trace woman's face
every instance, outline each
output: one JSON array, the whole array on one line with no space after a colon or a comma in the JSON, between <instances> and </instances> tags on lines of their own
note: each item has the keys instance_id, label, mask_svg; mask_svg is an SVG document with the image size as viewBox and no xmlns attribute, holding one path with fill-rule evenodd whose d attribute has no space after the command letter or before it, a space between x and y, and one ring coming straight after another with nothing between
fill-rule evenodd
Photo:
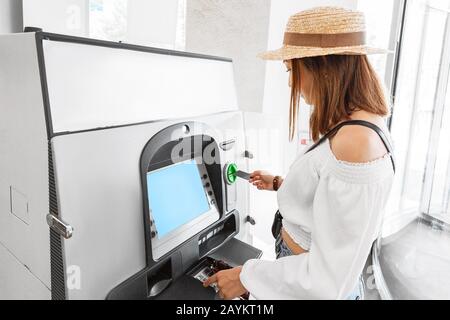
<instances>
[{"instance_id":1,"label":"woman's face","mask_svg":"<svg viewBox=\"0 0 450 320\"><path fill-rule=\"evenodd\" d=\"M301 81L301 95L307 104L311 104L311 100L312 80L312 76L310 72L300 63L299 65L300 69ZM289 73L289 87L292 87L293 79L292 64L292 60L285 60L284 62Z\"/></svg>"}]
</instances>

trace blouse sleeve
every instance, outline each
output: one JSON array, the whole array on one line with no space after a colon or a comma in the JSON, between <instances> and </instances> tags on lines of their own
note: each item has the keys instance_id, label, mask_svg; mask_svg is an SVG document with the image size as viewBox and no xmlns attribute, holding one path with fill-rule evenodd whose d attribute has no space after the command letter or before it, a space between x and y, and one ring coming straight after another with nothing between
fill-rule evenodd
<instances>
[{"instance_id":1,"label":"blouse sleeve","mask_svg":"<svg viewBox=\"0 0 450 320\"><path fill-rule=\"evenodd\" d=\"M362 272L372 244L377 235L385 203L390 190L391 180L387 178L392 176L388 167L384 165L384 169L377 165L373 167L359 167L341 163L336 160L329 173L320 179L313 202L313 218L311 247L309 252L301 255L285 257L274 261L251 260L244 264L240 277L242 284L256 299L345 299L356 285L359 276Z\"/></svg>"}]
</instances>

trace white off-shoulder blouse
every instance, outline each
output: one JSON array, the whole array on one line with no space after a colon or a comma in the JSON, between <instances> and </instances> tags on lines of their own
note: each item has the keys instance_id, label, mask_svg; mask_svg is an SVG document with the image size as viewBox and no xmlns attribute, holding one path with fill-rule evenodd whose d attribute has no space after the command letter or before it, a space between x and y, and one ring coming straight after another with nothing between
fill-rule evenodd
<instances>
[{"instance_id":1,"label":"white off-shoulder blouse","mask_svg":"<svg viewBox=\"0 0 450 320\"><path fill-rule=\"evenodd\" d=\"M240 276L241 281L246 289L257 299L345 299L355 287L362 272L373 242L379 234L383 215L393 182L394 172L389 153L382 158L369 163L356 164L339 161L332 152L329 140L309 153L300 155L293 163L277 194L279 209L283 217L283 227L293 240L309 252L300 255L285 257L275 261L251 260L244 264Z\"/></svg>"}]
</instances>

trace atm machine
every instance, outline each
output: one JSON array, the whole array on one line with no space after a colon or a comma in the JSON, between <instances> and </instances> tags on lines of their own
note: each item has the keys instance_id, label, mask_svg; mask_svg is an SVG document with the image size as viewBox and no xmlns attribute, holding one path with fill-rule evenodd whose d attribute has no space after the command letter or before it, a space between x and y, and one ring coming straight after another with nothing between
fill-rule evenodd
<instances>
[{"instance_id":1,"label":"atm machine","mask_svg":"<svg viewBox=\"0 0 450 320\"><path fill-rule=\"evenodd\" d=\"M243 115L238 109L231 60L222 58L34 31L0 36L0 299L215 299L215 288L203 288L201 280L218 270L243 264L246 260L260 257L261 251L249 245L248 191L248 182L236 178L236 170L247 168Z\"/></svg>"}]
</instances>

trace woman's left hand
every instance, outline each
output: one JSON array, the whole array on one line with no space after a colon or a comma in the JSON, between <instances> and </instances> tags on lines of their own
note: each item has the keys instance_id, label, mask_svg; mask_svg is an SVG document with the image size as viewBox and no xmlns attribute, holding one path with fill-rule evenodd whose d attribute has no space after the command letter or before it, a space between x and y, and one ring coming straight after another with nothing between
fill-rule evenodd
<instances>
[{"instance_id":1,"label":"woman's left hand","mask_svg":"<svg viewBox=\"0 0 450 320\"><path fill-rule=\"evenodd\" d=\"M240 275L242 267L241 266L226 270L219 271L215 274L209 278L203 283L204 287L207 287L212 284L216 283L219 290L219 295L222 299L231 300L242 295L246 293L247 291L240 281Z\"/></svg>"}]
</instances>

